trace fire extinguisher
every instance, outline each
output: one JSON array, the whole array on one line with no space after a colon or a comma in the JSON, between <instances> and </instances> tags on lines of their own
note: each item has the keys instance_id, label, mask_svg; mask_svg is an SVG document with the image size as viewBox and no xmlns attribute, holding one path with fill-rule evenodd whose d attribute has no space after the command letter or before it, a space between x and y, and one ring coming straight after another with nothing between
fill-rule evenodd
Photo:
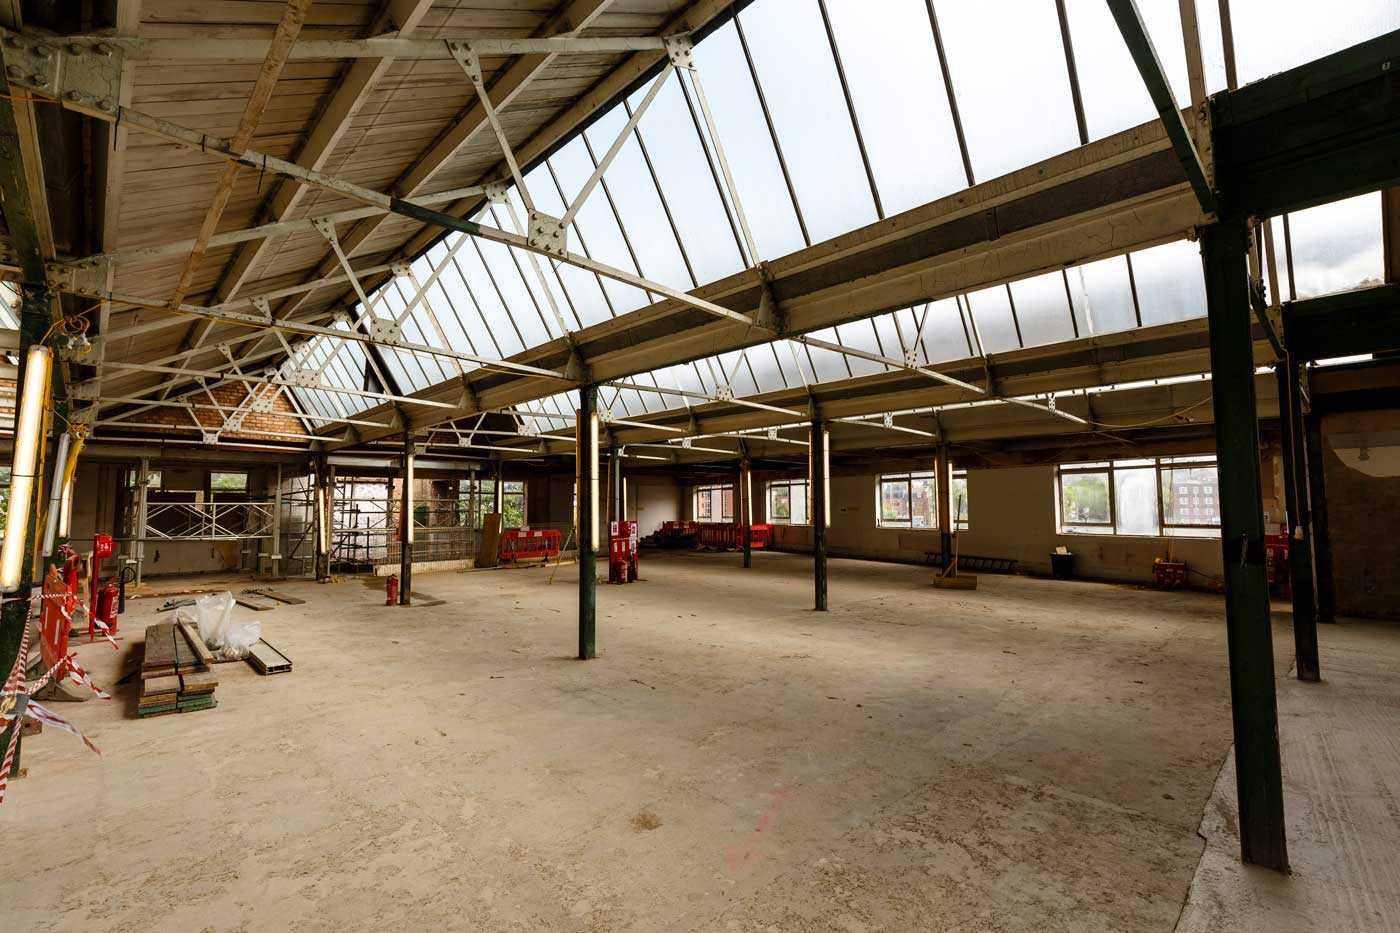
<instances>
[{"instance_id":1,"label":"fire extinguisher","mask_svg":"<svg viewBox=\"0 0 1400 933\"><path fill-rule=\"evenodd\" d=\"M118 617L118 605L120 597L120 589L114 577L108 581L99 592L95 615L107 626L109 635L115 636L117 631Z\"/></svg>"},{"instance_id":2,"label":"fire extinguisher","mask_svg":"<svg viewBox=\"0 0 1400 933\"><path fill-rule=\"evenodd\" d=\"M399 579L397 574L391 574L387 577L386 586L386 605L394 605L398 603L399 583Z\"/></svg>"}]
</instances>

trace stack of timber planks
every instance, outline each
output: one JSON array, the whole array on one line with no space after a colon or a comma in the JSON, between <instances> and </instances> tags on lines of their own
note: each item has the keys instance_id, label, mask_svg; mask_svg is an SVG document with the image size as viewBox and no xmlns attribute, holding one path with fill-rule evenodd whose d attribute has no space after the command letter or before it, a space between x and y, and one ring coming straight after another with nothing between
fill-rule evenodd
<instances>
[{"instance_id":1,"label":"stack of timber planks","mask_svg":"<svg viewBox=\"0 0 1400 933\"><path fill-rule=\"evenodd\" d=\"M211 708L218 704L213 695L218 681L211 670L212 655L190 623L167 621L147 627L144 658L141 673L141 695L138 705L138 716L142 718L176 712L186 712Z\"/></svg>"}]
</instances>

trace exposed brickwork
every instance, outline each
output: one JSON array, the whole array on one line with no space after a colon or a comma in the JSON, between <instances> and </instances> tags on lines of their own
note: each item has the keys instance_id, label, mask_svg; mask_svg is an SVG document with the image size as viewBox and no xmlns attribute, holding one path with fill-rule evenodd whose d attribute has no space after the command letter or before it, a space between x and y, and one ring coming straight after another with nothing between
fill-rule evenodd
<instances>
[{"instance_id":1,"label":"exposed brickwork","mask_svg":"<svg viewBox=\"0 0 1400 933\"><path fill-rule=\"evenodd\" d=\"M299 435L306 434L303 424L292 415L293 409L284 394L280 392L272 400L272 412L254 412L246 409L243 414L243 430L223 434L225 438L279 441L291 441L295 438L280 437L266 432ZM191 426L196 422L211 429L218 429L224 422L224 413L207 408L190 411L172 407L161 407L138 415L133 420L146 423L167 424L174 426ZM211 389L209 394L202 392L190 396L188 400L195 404L211 405L208 395L212 394L217 404L231 409L237 407L247 396L247 388L241 384L225 384Z\"/></svg>"}]
</instances>

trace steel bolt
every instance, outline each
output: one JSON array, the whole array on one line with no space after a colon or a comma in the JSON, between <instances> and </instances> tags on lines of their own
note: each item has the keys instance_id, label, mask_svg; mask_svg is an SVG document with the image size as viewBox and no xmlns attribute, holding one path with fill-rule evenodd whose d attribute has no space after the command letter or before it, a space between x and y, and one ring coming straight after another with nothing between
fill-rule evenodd
<instances>
[{"instance_id":1,"label":"steel bolt","mask_svg":"<svg viewBox=\"0 0 1400 933\"><path fill-rule=\"evenodd\" d=\"M81 102L84 96L82 93L76 90L70 90L66 96L69 101L76 102Z\"/></svg>"},{"instance_id":2,"label":"steel bolt","mask_svg":"<svg viewBox=\"0 0 1400 933\"><path fill-rule=\"evenodd\" d=\"M106 56L108 56L112 54L114 50L112 46L106 43L100 43L95 46L95 51L99 54Z\"/></svg>"},{"instance_id":3,"label":"steel bolt","mask_svg":"<svg viewBox=\"0 0 1400 933\"><path fill-rule=\"evenodd\" d=\"M75 56L83 54L85 47L79 43L70 43L68 46L68 51Z\"/></svg>"},{"instance_id":4,"label":"steel bolt","mask_svg":"<svg viewBox=\"0 0 1400 933\"><path fill-rule=\"evenodd\" d=\"M43 57L47 57L53 52L49 47L41 45L36 45L33 50L35 55Z\"/></svg>"},{"instance_id":5,"label":"steel bolt","mask_svg":"<svg viewBox=\"0 0 1400 933\"><path fill-rule=\"evenodd\" d=\"M114 112L116 108L113 101L110 99L102 99L98 105L103 112L110 113Z\"/></svg>"},{"instance_id":6,"label":"steel bolt","mask_svg":"<svg viewBox=\"0 0 1400 933\"><path fill-rule=\"evenodd\" d=\"M15 65L9 65L6 70L7 75L11 78L17 79L23 77L23 72L21 68Z\"/></svg>"}]
</instances>

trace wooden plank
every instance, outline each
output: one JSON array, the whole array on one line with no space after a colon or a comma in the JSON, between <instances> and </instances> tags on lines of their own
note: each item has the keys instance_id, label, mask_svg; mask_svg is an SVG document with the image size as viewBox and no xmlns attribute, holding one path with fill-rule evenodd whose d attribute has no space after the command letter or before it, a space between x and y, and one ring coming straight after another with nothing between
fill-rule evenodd
<instances>
[{"instance_id":1,"label":"wooden plank","mask_svg":"<svg viewBox=\"0 0 1400 933\"><path fill-rule=\"evenodd\" d=\"M235 596L235 601L237 604L256 611L267 611L277 608L277 603L273 602L257 602L246 596Z\"/></svg>"},{"instance_id":2,"label":"wooden plank","mask_svg":"<svg viewBox=\"0 0 1400 933\"><path fill-rule=\"evenodd\" d=\"M168 667L173 669L175 665L174 625L168 621L147 627L142 670L162 669Z\"/></svg>"},{"instance_id":3,"label":"wooden plank","mask_svg":"<svg viewBox=\"0 0 1400 933\"><path fill-rule=\"evenodd\" d=\"M248 147L271 99L282 69L306 18L312 0L288 0L252 94L247 103L231 141L233 151L240 151ZM208 241L215 231L227 205L240 170L238 163L228 162L221 173L217 191L201 226L195 247L190 252L171 301L171 306L178 306L188 292Z\"/></svg>"},{"instance_id":4,"label":"wooden plank","mask_svg":"<svg viewBox=\"0 0 1400 933\"><path fill-rule=\"evenodd\" d=\"M200 662L206 665L213 663L213 654L204 642L195 625L181 621L178 626L193 649Z\"/></svg>"},{"instance_id":5,"label":"wooden plank","mask_svg":"<svg viewBox=\"0 0 1400 933\"><path fill-rule=\"evenodd\" d=\"M502 522L502 517L500 513L488 513L483 518L483 523L478 553L474 565L479 568L497 566L499 559L499 552Z\"/></svg>"},{"instance_id":6,"label":"wooden plank","mask_svg":"<svg viewBox=\"0 0 1400 933\"><path fill-rule=\"evenodd\" d=\"M143 700L150 697L160 696L168 694L172 696L179 692L181 686L179 677L175 675L150 678L142 680L141 696Z\"/></svg>"},{"instance_id":7,"label":"wooden plank","mask_svg":"<svg viewBox=\"0 0 1400 933\"><path fill-rule=\"evenodd\" d=\"M262 594L280 602L292 605L300 605L305 604L305 600L276 591L269 589L264 589Z\"/></svg>"}]
</instances>

